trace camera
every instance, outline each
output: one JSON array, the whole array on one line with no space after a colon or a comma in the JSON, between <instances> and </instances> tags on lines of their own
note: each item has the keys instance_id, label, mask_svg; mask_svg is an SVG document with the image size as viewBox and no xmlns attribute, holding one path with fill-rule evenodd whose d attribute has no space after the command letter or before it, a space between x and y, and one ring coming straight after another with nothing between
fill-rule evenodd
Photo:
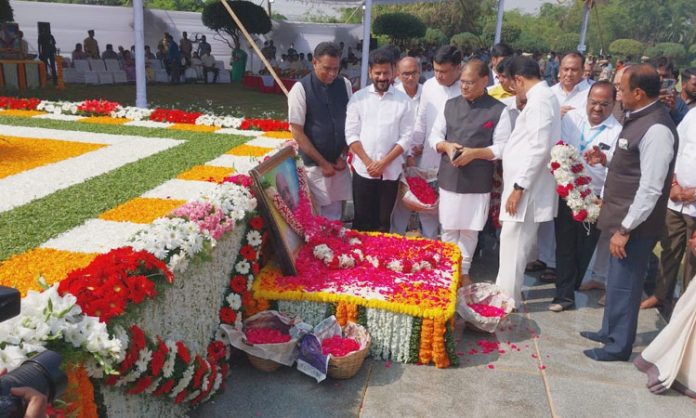
<instances>
[{"instance_id":1,"label":"camera","mask_svg":"<svg viewBox=\"0 0 696 418\"><path fill-rule=\"evenodd\" d=\"M29 387L46 396L49 403L63 394L67 385L67 377L60 368L62 359L59 353L47 350L27 360L19 367L4 376L0 376L0 418L8 418L23 417L27 406L24 400L11 395L10 389L17 387ZM15 316L20 313L21 299L20 293L15 289L0 285L0 322L4 321Z\"/></svg>"}]
</instances>

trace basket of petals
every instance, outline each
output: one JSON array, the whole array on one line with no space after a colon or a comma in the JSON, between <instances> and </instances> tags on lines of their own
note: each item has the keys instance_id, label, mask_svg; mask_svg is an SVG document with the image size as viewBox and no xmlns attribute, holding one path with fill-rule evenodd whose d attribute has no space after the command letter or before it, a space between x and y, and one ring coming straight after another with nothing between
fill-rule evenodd
<instances>
[{"instance_id":1,"label":"basket of petals","mask_svg":"<svg viewBox=\"0 0 696 418\"><path fill-rule=\"evenodd\" d=\"M371 340L365 328L360 325L353 323L349 323L343 330L343 336L337 335L323 339L321 343L322 345L322 353L330 356L328 367L328 376L337 379L347 379L351 378L357 374L369 352Z\"/></svg>"}]
</instances>

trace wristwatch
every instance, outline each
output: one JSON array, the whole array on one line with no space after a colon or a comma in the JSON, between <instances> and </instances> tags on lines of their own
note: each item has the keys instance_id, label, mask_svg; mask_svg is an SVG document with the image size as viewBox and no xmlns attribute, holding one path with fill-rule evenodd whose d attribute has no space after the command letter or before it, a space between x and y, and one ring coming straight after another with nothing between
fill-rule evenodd
<instances>
[{"instance_id":1,"label":"wristwatch","mask_svg":"<svg viewBox=\"0 0 696 418\"><path fill-rule=\"evenodd\" d=\"M525 188L521 186L520 186L516 183L515 182L513 186L514 190L523 191L525 190Z\"/></svg>"},{"instance_id":2,"label":"wristwatch","mask_svg":"<svg viewBox=\"0 0 696 418\"><path fill-rule=\"evenodd\" d=\"M627 229L622 226L616 231L621 235L624 236L629 236L631 231Z\"/></svg>"}]
</instances>

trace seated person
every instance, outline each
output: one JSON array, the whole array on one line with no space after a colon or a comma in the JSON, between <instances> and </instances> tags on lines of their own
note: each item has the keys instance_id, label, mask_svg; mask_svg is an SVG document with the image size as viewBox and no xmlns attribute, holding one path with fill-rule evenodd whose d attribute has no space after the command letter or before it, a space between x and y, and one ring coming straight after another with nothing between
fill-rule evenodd
<instances>
[{"instance_id":1,"label":"seated person","mask_svg":"<svg viewBox=\"0 0 696 418\"><path fill-rule=\"evenodd\" d=\"M212 72L214 76L213 77L213 83L216 83L218 78L219 70L215 65L215 57L211 54L204 54L201 58L204 82L207 84L208 82L208 72Z\"/></svg>"},{"instance_id":2,"label":"seated person","mask_svg":"<svg viewBox=\"0 0 696 418\"><path fill-rule=\"evenodd\" d=\"M73 52L72 53L71 57L73 62L76 60L85 60L88 58L88 54L84 51L81 43L77 43Z\"/></svg>"},{"instance_id":3,"label":"seated person","mask_svg":"<svg viewBox=\"0 0 696 418\"><path fill-rule=\"evenodd\" d=\"M125 50L123 52L122 65L123 69L126 73L127 79L129 81L135 81L135 61L133 57L129 51Z\"/></svg>"},{"instance_id":4,"label":"seated person","mask_svg":"<svg viewBox=\"0 0 696 418\"><path fill-rule=\"evenodd\" d=\"M150 48L147 44L144 48L145 50L145 58L148 60L152 59L156 59L156 55L152 53Z\"/></svg>"},{"instance_id":5,"label":"seated person","mask_svg":"<svg viewBox=\"0 0 696 418\"><path fill-rule=\"evenodd\" d=\"M119 59L118 54L113 50L113 46L112 44L108 44L106 45L106 49L102 54L102 60L113 59L113 60L117 60Z\"/></svg>"}]
</instances>

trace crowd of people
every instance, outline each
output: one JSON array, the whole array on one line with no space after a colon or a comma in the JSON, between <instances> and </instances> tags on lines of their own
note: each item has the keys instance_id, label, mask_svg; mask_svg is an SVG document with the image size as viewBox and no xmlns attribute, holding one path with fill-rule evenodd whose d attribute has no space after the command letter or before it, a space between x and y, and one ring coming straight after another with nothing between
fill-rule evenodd
<instances>
[{"instance_id":1,"label":"crowd of people","mask_svg":"<svg viewBox=\"0 0 696 418\"><path fill-rule=\"evenodd\" d=\"M162 67L167 71L171 84L177 84L183 81L201 81L208 83L208 73L213 75L213 83L217 82L220 69L216 65L216 61L205 35L193 40L189 39L187 32L182 32L182 37L177 44L171 34L165 32L156 47L156 52L153 53L149 44L144 46L146 73L147 81L155 81L155 74L152 61L158 61ZM73 67L75 61L91 59L114 60L118 61L120 67L126 74L128 81L135 81L135 48L134 44L128 50L119 45L116 52L112 44L106 44L105 50L101 51L94 30L88 30L88 35L81 43L77 43L71 55Z\"/></svg>"},{"instance_id":2,"label":"crowd of people","mask_svg":"<svg viewBox=\"0 0 696 418\"><path fill-rule=\"evenodd\" d=\"M352 198L354 209L353 229L404 234L416 214L421 236L456 243L462 254L461 279L466 285L481 233L491 227L492 193L500 192L499 268L496 284L520 306L524 272L544 270L543 279L555 283L555 296L547 308L558 313L575 308L575 291L605 288L604 317L599 330L580 333L604 346L583 351L588 358L598 361L627 361L632 352L640 306L671 306L680 265L685 256L686 272L671 323L634 364L648 375L651 388L656 394L672 386L694 396L696 374L683 375L689 364L696 309L689 280L696 272L696 169L696 67L682 70L680 94L674 87L679 74L670 60L663 58L651 63L618 61L615 68L608 57L592 61L577 52L539 57L518 54L502 43L483 53L466 57L454 46L442 46L430 57L434 75L421 84L424 63L418 54L401 55L391 46L370 52L369 69L370 85L352 94L351 81L341 75L343 53L340 45L324 41L313 52L310 71L293 86L288 97L290 128L307 169L309 183L322 216L341 220L344 203ZM596 225L576 219L566 201L559 197L550 167L551 149L560 139L578 149L601 211ZM408 167L436 174L439 203L437 212L413 214L399 199L399 179ZM659 240L661 247L655 290L646 285L651 256ZM642 301L644 292L653 295ZM502 182L494 180L502 172Z\"/></svg>"}]
</instances>

